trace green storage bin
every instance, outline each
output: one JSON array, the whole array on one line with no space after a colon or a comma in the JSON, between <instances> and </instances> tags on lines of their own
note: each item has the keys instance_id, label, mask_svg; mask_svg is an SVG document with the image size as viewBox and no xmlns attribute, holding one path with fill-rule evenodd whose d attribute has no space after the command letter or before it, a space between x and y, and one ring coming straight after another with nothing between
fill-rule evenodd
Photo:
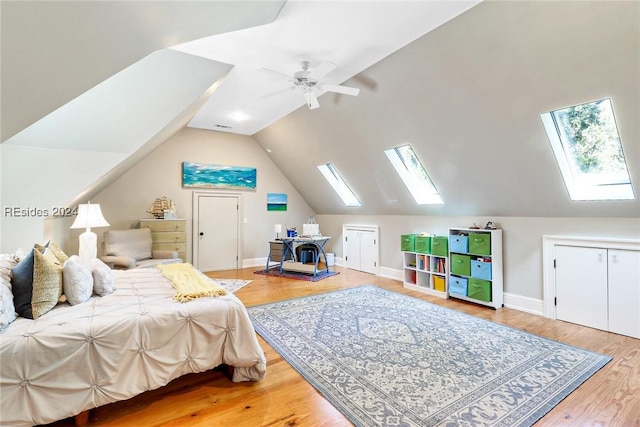
<instances>
[{"instance_id":1,"label":"green storage bin","mask_svg":"<svg viewBox=\"0 0 640 427\"><path fill-rule=\"evenodd\" d=\"M468 297L486 302L491 302L491 283L490 281L474 278L470 278L468 282L467 295Z\"/></svg>"},{"instance_id":2,"label":"green storage bin","mask_svg":"<svg viewBox=\"0 0 640 427\"><path fill-rule=\"evenodd\" d=\"M469 253L481 255L491 255L491 237L490 233L469 233Z\"/></svg>"},{"instance_id":3,"label":"green storage bin","mask_svg":"<svg viewBox=\"0 0 640 427\"><path fill-rule=\"evenodd\" d=\"M415 250L415 239L417 235L418 234L407 234L405 235L401 235L401 251L414 252Z\"/></svg>"},{"instance_id":4,"label":"green storage bin","mask_svg":"<svg viewBox=\"0 0 640 427\"><path fill-rule=\"evenodd\" d=\"M471 276L471 257L467 255L453 254L451 256L451 273L464 276Z\"/></svg>"},{"instance_id":5,"label":"green storage bin","mask_svg":"<svg viewBox=\"0 0 640 427\"><path fill-rule=\"evenodd\" d=\"M433 255L445 257L448 255L448 236L433 236L431 239L431 254Z\"/></svg>"},{"instance_id":6,"label":"green storage bin","mask_svg":"<svg viewBox=\"0 0 640 427\"><path fill-rule=\"evenodd\" d=\"M415 252L427 254L431 254L431 236L424 236L418 235L415 239Z\"/></svg>"}]
</instances>

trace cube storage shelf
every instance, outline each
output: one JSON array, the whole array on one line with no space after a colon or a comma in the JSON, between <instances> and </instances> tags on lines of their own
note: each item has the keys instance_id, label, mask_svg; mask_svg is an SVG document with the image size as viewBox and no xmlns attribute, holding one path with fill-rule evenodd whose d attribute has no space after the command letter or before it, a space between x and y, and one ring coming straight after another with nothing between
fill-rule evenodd
<instances>
[{"instance_id":1,"label":"cube storage shelf","mask_svg":"<svg viewBox=\"0 0 640 427\"><path fill-rule=\"evenodd\" d=\"M457 298L498 309L503 306L502 239L502 230L493 230L461 228L450 228L447 236L424 236L416 234L406 234L401 236L401 247L403 255L403 287L444 298Z\"/></svg>"},{"instance_id":2,"label":"cube storage shelf","mask_svg":"<svg viewBox=\"0 0 640 427\"><path fill-rule=\"evenodd\" d=\"M415 290L442 298L447 298L448 258L446 252L447 236L442 236L402 235L401 245L403 252L403 287ZM432 254L432 245L435 240L438 253L444 244L445 249L444 255Z\"/></svg>"},{"instance_id":3,"label":"cube storage shelf","mask_svg":"<svg viewBox=\"0 0 640 427\"><path fill-rule=\"evenodd\" d=\"M465 228L449 228L449 263L450 263L448 296L492 307L497 310L503 306L502 240L502 230L473 229Z\"/></svg>"}]
</instances>

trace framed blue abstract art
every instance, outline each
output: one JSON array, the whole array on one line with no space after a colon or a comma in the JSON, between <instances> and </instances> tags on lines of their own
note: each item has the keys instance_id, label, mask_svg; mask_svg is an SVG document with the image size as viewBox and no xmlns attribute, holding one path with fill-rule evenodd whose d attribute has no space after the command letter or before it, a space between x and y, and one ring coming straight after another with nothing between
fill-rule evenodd
<instances>
[{"instance_id":1,"label":"framed blue abstract art","mask_svg":"<svg viewBox=\"0 0 640 427\"><path fill-rule=\"evenodd\" d=\"M213 188L224 189L247 190L256 190L257 169L250 167L232 166L209 164L204 164L186 161L182 163L182 186L189 188Z\"/></svg>"}]
</instances>

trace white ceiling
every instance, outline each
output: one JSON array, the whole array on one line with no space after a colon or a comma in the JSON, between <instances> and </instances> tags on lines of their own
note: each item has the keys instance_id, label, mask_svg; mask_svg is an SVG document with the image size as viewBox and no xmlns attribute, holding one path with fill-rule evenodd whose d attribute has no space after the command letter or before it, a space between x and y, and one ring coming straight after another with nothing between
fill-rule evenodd
<instances>
[{"instance_id":1,"label":"white ceiling","mask_svg":"<svg viewBox=\"0 0 640 427\"><path fill-rule=\"evenodd\" d=\"M290 75L300 70L302 60L309 61L312 68L325 61L335 63L338 67L322 79L324 83L340 84L418 38L477 4L480 0L464 1L403 1L367 2L365 8L362 1L289 1L283 7L277 18L271 23L246 29L211 36L173 46L175 50L234 65L232 70L190 123L191 127L252 135L305 104L301 91L283 91L274 96L265 96L289 86L289 82L260 70L266 68Z\"/></svg>"},{"instance_id":2,"label":"white ceiling","mask_svg":"<svg viewBox=\"0 0 640 427\"><path fill-rule=\"evenodd\" d=\"M10 158L21 169L12 175L8 156L2 156L2 202L9 203L7 188L24 198L44 197L12 183L24 176L39 176L45 168L32 161L26 148L83 147L93 154L120 148L143 155L134 143L163 142L178 124L211 129L218 123L234 127L230 132L250 134L317 214L541 216L568 217L638 217L640 201L580 203L570 201L539 118L541 112L610 96L633 183L640 182L640 102L638 80L640 65L640 2L587 2L489 1L478 4L453 1L316 1L255 1L34 2L0 1L2 45L2 147L25 150L24 159ZM357 97L322 95L318 110L307 110L300 94L287 93L264 100L262 96L287 84L257 69L266 67L291 75L303 59L315 64L328 60L339 66L327 79L362 89ZM411 142L445 201L443 206L416 205L384 156L384 149ZM36 128L23 133L25 144L17 144L22 129L47 125L46 115L96 91L110 95L108 102L91 102L96 121L69 113L78 123L53 124L33 137ZM346 208L317 171L316 165L332 161L364 204L360 209ZM166 61L137 74L123 90L101 88L117 71L141 66L142 60L160 52ZM120 166L104 176L85 175L86 193L98 191L95 178L104 186L126 169ZM206 95L214 83L218 88L201 110L203 96L184 93L191 87ZM52 173L68 178L65 168L46 168L48 183ZM250 119L238 124L231 115L240 111ZM180 95L192 101L188 109L174 100ZM141 89L156 80L153 96ZM155 126L142 126L140 110ZM181 106L182 114L170 116L167 109ZM63 148L57 163L69 164Z\"/></svg>"},{"instance_id":3,"label":"white ceiling","mask_svg":"<svg viewBox=\"0 0 640 427\"><path fill-rule=\"evenodd\" d=\"M278 15L286 0L252 1L168 1L164 0L126 1L20 1L2 0L0 4L0 29L2 70L0 74L1 100L1 138L3 142L123 70L136 64L153 53L181 43L216 34L220 34L272 22Z\"/></svg>"}]
</instances>

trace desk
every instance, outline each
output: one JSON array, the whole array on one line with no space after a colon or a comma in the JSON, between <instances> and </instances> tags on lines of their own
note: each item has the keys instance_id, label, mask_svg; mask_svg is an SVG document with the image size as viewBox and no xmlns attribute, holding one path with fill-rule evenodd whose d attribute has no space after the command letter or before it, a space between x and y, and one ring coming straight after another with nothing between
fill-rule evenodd
<instances>
[{"instance_id":1,"label":"desk","mask_svg":"<svg viewBox=\"0 0 640 427\"><path fill-rule=\"evenodd\" d=\"M314 278L318 272L318 263L322 255L325 261L325 268L328 273L329 271L329 265L326 258L324 247L331 237L323 236L321 237L285 237L281 238L283 245L283 251L282 258L280 262L280 272L286 271L290 271L313 274ZM318 250L318 255L315 259L313 265L305 264L294 261L285 261L289 255L295 259L294 251L294 247L301 244L310 244L315 246Z\"/></svg>"}]
</instances>

